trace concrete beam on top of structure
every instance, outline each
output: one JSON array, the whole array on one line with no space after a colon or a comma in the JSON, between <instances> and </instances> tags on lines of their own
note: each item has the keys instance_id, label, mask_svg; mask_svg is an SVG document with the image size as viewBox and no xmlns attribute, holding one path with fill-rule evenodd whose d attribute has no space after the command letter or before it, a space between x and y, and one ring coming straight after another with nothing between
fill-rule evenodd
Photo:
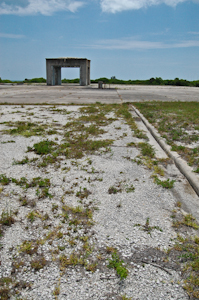
<instances>
[{"instance_id":1,"label":"concrete beam on top of structure","mask_svg":"<svg viewBox=\"0 0 199 300\"><path fill-rule=\"evenodd\" d=\"M60 58L46 58L46 69L47 85L61 85L61 68L64 67L79 67L80 69L80 85L83 86L90 85L90 60L89 60L85 58L75 58L64 57Z\"/></svg>"}]
</instances>

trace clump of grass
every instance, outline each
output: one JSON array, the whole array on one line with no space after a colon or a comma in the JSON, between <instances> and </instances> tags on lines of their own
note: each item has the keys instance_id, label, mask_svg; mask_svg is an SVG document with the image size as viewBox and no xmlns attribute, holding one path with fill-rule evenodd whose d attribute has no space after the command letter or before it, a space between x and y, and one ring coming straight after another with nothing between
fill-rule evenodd
<instances>
[{"instance_id":1,"label":"clump of grass","mask_svg":"<svg viewBox=\"0 0 199 300\"><path fill-rule=\"evenodd\" d=\"M95 263L87 264L86 266L86 270L91 272L95 272L97 267L97 262L93 262Z\"/></svg>"},{"instance_id":2,"label":"clump of grass","mask_svg":"<svg viewBox=\"0 0 199 300\"><path fill-rule=\"evenodd\" d=\"M60 286L58 285L56 286L55 287L53 293L54 296L58 296L60 293Z\"/></svg>"},{"instance_id":3,"label":"clump of grass","mask_svg":"<svg viewBox=\"0 0 199 300\"><path fill-rule=\"evenodd\" d=\"M121 298L121 300L131 300L133 299L126 296L127 295L122 295Z\"/></svg>"},{"instance_id":4,"label":"clump of grass","mask_svg":"<svg viewBox=\"0 0 199 300\"><path fill-rule=\"evenodd\" d=\"M42 135L45 131L45 128L48 126L46 125L28 122L20 121L16 121L18 122L7 122L5 123L7 126L16 127L8 130L4 130L4 133L12 135L21 135L27 137L34 136L34 135L38 136Z\"/></svg>"},{"instance_id":5,"label":"clump of grass","mask_svg":"<svg viewBox=\"0 0 199 300\"><path fill-rule=\"evenodd\" d=\"M32 211L28 213L27 218L31 221L29 222L34 222L35 220L35 218L42 218L41 214L37 211Z\"/></svg>"},{"instance_id":6,"label":"clump of grass","mask_svg":"<svg viewBox=\"0 0 199 300\"><path fill-rule=\"evenodd\" d=\"M0 177L0 183L3 185L7 185L12 181L10 179L3 174L1 174Z\"/></svg>"},{"instance_id":7,"label":"clump of grass","mask_svg":"<svg viewBox=\"0 0 199 300\"><path fill-rule=\"evenodd\" d=\"M92 114L98 114L100 112L99 108L95 105L88 105L90 106L85 106L80 108L79 110L81 113Z\"/></svg>"},{"instance_id":8,"label":"clump of grass","mask_svg":"<svg viewBox=\"0 0 199 300\"><path fill-rule=\"evenodd\" d=\"M13 216L13 213L11 212L7 212L3 211L1 215L0 222L0 224L8 226L12 226L10 225L14 224L15 220Z\"/></svg>"},{"instance_id":9,"label":"clump of grass","mask_svg":"<svg viewBox=\"0 0 199 300\"><path fill-rule=\"evenodd\" d=\"M36 195L41 199L42 198L48 197L50 198L54 197L49 193L49 188L51 184L50 181L50 180L51 179L38 177L34 178L29 182L28 181L25 177L21 177L21 179L20 180L13 178L10 179L3 175L2 178L2 182L6 184L3 185L7 184L11 182L16 184L27 189L29 188L38 187L36 191ZM24 203L25 205L25 202Z\"/></svg>"},{"instance_id":10,"label":"clump of grass","mask_svg":"<svg viewBox=\"0 0 199 300\"><path fill-rule=\"evenodd\" d=\"M72 253L69 258L65 255L61 255L59 259L61 268L62 269L66 268L68 266L72 265L76 266L77 264L82 265L84 265L85 262L84 261L79 254Z\"/></svg>"},{"instance_id":11,"label":"clump of grass","mask_svg":"<svg viewBox=\"0 0 199 300\"><path fill-rule=\"evenodd\" d=\"M156 165L153 166L154 170L154 174L157 174L161 176L164 176L164 171L160 166Z\"/></svg>"},{"instance_id":12,"label":"clump of grass","mask_svg":"<svg viewBox=\"0 0 199 300\"><path fill-rule=\"evenodd\" d=\"M21 252L24 253L31 255L36 254L38 249L38 245L36 244L32 241L25 240L20 246L19 250L20 254Z\"/></svg>"},{"instance_id":13,"label":"clump of grass","mask_svg":"<svg viewBox=\"0 0 199 300\"><path fill-rule=\"evenodd\" d=\"M136 188L132 185L134 184L130 185L129 187L126 187L126 192L129 193L134 191L135 189Z\"/></svg>"},{"instance_id":14,"label":"clump of grass","mask_svg":"<svg viewBox=\"0 0 199 300\"><path fill-rule=\"evenodd\" d=\"M128 271L126 267L125 268L123 260L120 260L119 255L115 251L112 255L112 259L109 259L108 269L109 268L113 268L115 269L117 273L120 278L121 279L125 279L128 275Z\"/></svg>"},{"instance_id":15,"label":"clump of grass","mask_svg":"<svg viewBox=\"0 0 199 300\"><path fill-rule=\"evenodd\" d=\"M172 257L176 252L176 257L183 265L182 273L184 280L184 288L188 294L191 300L192 299L198 299L199 297L199 255L198 257L199 249L199 237L197 236L193 237L183 238L179 235L178 238L179 242L175 244L173 248L169 250L171 254L172 252Z\"/></svg>"},{"instance_id":16,"label":"clump of grass","mask_svg":"<svg viewBox=\"0 0 199 300\"><path fill-rule=\"evenodd\" d=\"M82 199L87 198L88 198L88 197L91 193L87 188L83 188L83 191L80 186L80 190L76 193L76 196L82 200Z\"/></svg>"},{"instance_id":17,"label":"clump of grass","mask_svg":"<svg viewBox=\"0 0 199 300\"><path fill-rule=\"evenodd\" d=\"M43 266L45 266L47 262L44 256L43 256L36 258L31 261L31 267L36 271L40 270L41 269L45 267Z\"/></svg>"},{"instance_id":18,"label":"clump of grass","mask_svg":"<svg viewBox=\"0 0 199 300\"><path fill-rule=\"evenodd\" d=\"M168 179L163 181L161 180L155 175L154 178L155 183L162 186L164 188L169 189L173 188L175 181L176 180L172 180Z\"/></svg>"},{"instance_id":19,"label":"clump of grass","mask_svg":"<svg viewBox=\"0 0 199 300\"><path fill-rule=\"evenodd\" d=\"M155 155L155 151L154 149L150 144L146 143L138 143L138 146L141 150L141 152L143 156L147 156L151 158L153 158Z\"/></svg>"},{"instance_id":20,"label":"clump of grass","mask_svg":"<svg viewBox=\"0 0 199 300\"><path fill-rule=\"evenodd\" d=\"M11 140L7 141L1 142L1 144L11 143L15 143L15 141L14 140Z\"/></svg>"},{"instance_id":21,"label":"clump of grass","mask_svg":"<svg viewBox=\"0 0 199 300\"><path fill-rule=\"evenodd\" d=\"M28 151L34 151L35 153L40 155L44 155L48 154L52 152L54 148L53 146L57 145L58 144L52 141L46 140L43 141L39 142L40 143L35 143L32 148L30 147L28 147Z\"/></svg>"},{"instance_id":22,"label":"clump of grass","mask_svg":"<svg viewBox=\"0 0 199 300\"><path fill-rule=\"evenodd\" d=\"M173 225L174 227L178 227L183 225L189 227L193 227L191 228L198 229L199 227L199 226L195 220L195 218L190 214L188 214L184 216L183 217L181 220L173 221Z\"/></svg>"},{"instance_id":23,"label":"clump of grass","mask_svg":"<svg viewBox=\"0 0 199 300\"><path fill-rule=\"evenodd\" d=\"M158 226L150 226L150 219L148 218L147 217L146 222L144 225L138 224L133 225L136 226L143 228L141 229L145 231L149 234L151 234L152 230L156 229L157 230L162 231L160 232L164 231Z\"/></svg>"},{"instance_id":24,"label":"clump of grass","mask_svg":"<svg viewBox=\"0 0 199 300\"><path fill-rule=\"evenodd\" d=\"M23 165L29 163L29 158L26 156L24 159L20 160L14 160L13 164L16 165Z\"/></svg>"},{"instance_id":25,"label":"clump of grass","mask_svg":"<svg viewBox=\"0 0 199 300\"><path fill-rule=\"evenodd\" d=\"M120 192L122 192L122 190L119 186L119 188L112 186L108 189L108 193L111 194L116 194Z\"/></svg>"}]
</instances>

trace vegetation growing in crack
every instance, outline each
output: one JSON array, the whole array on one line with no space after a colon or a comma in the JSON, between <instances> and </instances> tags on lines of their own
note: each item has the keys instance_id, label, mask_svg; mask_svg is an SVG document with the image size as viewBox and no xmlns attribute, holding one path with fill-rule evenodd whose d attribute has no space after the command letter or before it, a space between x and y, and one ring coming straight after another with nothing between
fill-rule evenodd
<instances>
[{"instance_id":1,"label":"vegetation growing in crack","mask_svg":"<svg viewBox=\"0 0 199 300\"><path fill-rule=\"evenodd\" d=\"M34 123L22 121L19 121L15 122L4 122L4 124L10 127L14 127L14 128L2 131L6 134L15 135L21 135L26 137L37 136L43 135L45 132L46 127L47 129L47 125Z\"/></svg>"}]
</instances>

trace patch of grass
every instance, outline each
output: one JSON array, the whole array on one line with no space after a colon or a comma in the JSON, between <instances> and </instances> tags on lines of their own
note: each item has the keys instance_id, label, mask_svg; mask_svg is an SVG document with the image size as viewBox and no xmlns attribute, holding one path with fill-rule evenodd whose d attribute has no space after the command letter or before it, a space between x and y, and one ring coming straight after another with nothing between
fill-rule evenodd
<instances>
[{"instance_id":1,"label":"patch of grass","mask_svg":"<svg viewBox=\"0 0 199 300\"><path fill-rule=\"evenodd\" d=\"M7 141L1 142L1 144L11 143L15 143L15 141L14 140L11 140Z\"/></svg>"},{"instance_id":2,"label":"patch of grass","mask_svg":"<svg viewBox=\"0 0 199 300\"><path fill-rule=\"evenodd\" d=\"M184 288L188 294L191 300L192 299L199 299L199 255L198 257L199 249L199 238L198 236L185 238L178 236L178 239L180 241L176 243L172 249L170 249L170 253L172 253L172 257L175 253L177 260L179 260L183 265L182 275L184 279Z\"/></svg>"},{"instance_id":3,"label":"patch of grass","mask_svg":"<svg viewBox=\"0 0 199 300\"><path fill-rule=\"evenodd\" d=\"M156 165L152 167L154 168L154 174L157 174L161 176L164 176L164 171L160 166Z\"/></svg>"},{"instance_id":4,"label":"patch of grass","mask_svg":"<svg viewBox=\"0 0 199 300\"><path fill-rule=\"evenodd\" d=\"M28 213L27 218L28 218L30 222L34 222L35 220L35 218L41 218L42 220L42 215L37 211L32 211Z\"/></svg>"},{"instance_id":5,"label":"patch of grass","mask_svg":"<svg viewBox=\"0 0 199 300\"><path fill-rule=\"evenodd\" d=\"M199 173L199 167L193 172Z\"/></svg>"},{"instance_id":6,"label":"patch of grass","mask_svg":"<svg viewBox=\"0 0 199 300\"><path fill-rule=\"evenodd\" d=\"M184 216L183 217L181 220L173 221L173 225L174 227L178 227L183 225L189 227L193 227L191 228L198 229L199 227L199 226L195 220L195 218L190 214L188 214Z\"/></svg>"},{"instance_id":7,"label":"patch of grass","mask_svg":"<svg viewBox=\"0 0 199 300\"><path fill-rule=\"evenodd\" d=\"M146 143L138 143L138 146L141 150L141 152L143 156L147 156L151 158L153 158L155 155L155 151L154 149L150 144Z\"/></svg>"},{"instance_id":8,"label":"patch of grass","mask_svg":"<svg viewBox=\"0 0 199 300\"><path fill-rule=\"evenodd\" d=\"M88 197L91 193L87 188L83 188L83 191L80 186L80 190L76 193L76 196L82 200L82 199L87 198L88 198Z\"/></svg>"},{"instance_id":9,"label":"patch of grass","mask_svg":"<svg viewBox=\"0 0 199 300\"><path fill-rule=\"evenodd\" d=\"M122 295L121 298L121 300L131 300L133 299L126 296L127 295Z\"/></svg>"},{"instance_id":10,"label":"patch of grass","mask_svg":"<svg viewBox=\"0 0 199 300\"><path fill-rule=\"evenodd\" d=\"M20 246L19 248L19 252L21 253L25 253L31 255L36 254L38 249L38 245L36 244L32 241L25 240Z\"/></svg>"},{"instance_id":11,"label":"patch of grass","mask_svg":"<svg viewBox=\"0 0 199 300\"><path fill-rule=\"evenodd\" d=\"M58 144L52 141L46 140L42 141L38 143L35 143L31 149L29 146L28 151L33 151L37 154L40 155L44 155L48 154L52 152L54 148L53 146L57 145Z\"/></svg>"},{"instance_id":12,"label":"patch of grass","mask_svg":"<svg viewBox=\"0 0 199 300\"><path fill-rule=\"evenodd\" d=\"M143 228L141 229L147 232L149 234L151 234L152 230L156 229L157 230L162 231L160 232L164 231L158 226L150 226L150 219L148 218L147 217L145 225L137 224L133 225L136 226Z\"/></svg>"},{"instance_id":13,"label":"patch of grass","mask_svg":"<svg viewBox=\"0 0 199 300\"><path fill-rule=\"evenodd\" d=\"M156 184L160 185L164 188L169 189L173 188L175 181L176 180L169 180L171 179L163 180L163 181L159 179L155 174L154 176L154 180Z\"/></svg>"},{"instance_id":14,"label":"patch of grass","mask_svg":"<svg viewBox=\"0 0 199 300\"><path fill-rule=\"evenodd\" d=\"M108 189L108 193L111 194L117 194L118 192L122 192L122 190L119 186L119 188L112 186Z\"/></svg>"},{"instance_id":15,"label":"patch of grass","mask_svg":"<svg viewBox=\"0 0 199 300\"><path fill-rule=\"evenodd\" d=\"M12 181L3 174L1 174L0 177L0 183L3 185L7 185Z\"/></svg>"},{"instance_id":16,"label":"patch of grass","mask_svg":"<svg viewBox=\"0 0 199 300\"><path fill-rule=\"evenodd\" d=\"M47 125L40 124L28 122L20 121L16 121L18 122L5 122L5 126L6 125L10 127L14 127L14 128L7 130L2 131L7 134L14 135L21 135L26 137L35 136L35 135L38 136L42 135L44 133L47 126Z\"/></svg>"},{"instance_id":17,"label":"patch of grass","mask_svg":"<svg viewBox=\"0 0 199 300\"><path fill-rule=\"evenodd\" d=\"M16 165L23 165L29 163L29 158L26 156L24 159L20 160L14 160L13 164Z\"/></svg>"},{"instance_id":18,"label":"patch of grass","mask_svg":"<svg viewBox=\"0 0 199 300\"><path fill-rule=\"evenodd\" d=\"M125 279L128 275L128 271L126 267L125 268L123 260L120 260L119 255L115 251L112 255L112 259L109 259L108 269L109 268L114 268L116 270L117 274L120 278L121 279Z\"/></svg>"},{"instance_id":19,"label":"patch of grass","mask_svg":"<svg viewBox=\"0 0 199 300\"><path fill-rule=\"evenodd\" d=\"M126 192L129 193L134 191L135 189L136 188L132 185L134 184L130 185L132 186L126 187Z\"/></svg>"},{"instance_id":20,"label":"patch of grass","mask_svg":"<svg viewBox=\"0 0 199 300\"><path fill-rule=\"evenodd\" d=\"M91 105L82 107L78 110L82 113L87 114L96 114L100 113L100 111L98 107L94 104Z\"/></svg>"},{"instance_id":21,"label":"patch of grass","mask_svg":"<svg viewBox=\"0 0 199 300\"><path fill-rule=\"evenodd\" d=\"M44 256L40 256L39 258L36 258L31 261L31 267L36 271L37 271L41 269L45 267L43 266L45 266L47 262Z\"/></svg>"},{"instance_id":22,"label":"patch of grass","mask_svg":"<svg viewBox=\"0 0 199 300\"><path fill-rule=\"evenodd\" d=\"M1 175L0 180L0 181L2 185L6 185L10 183L10 182L15 183L15 184L25 188L25 189L37 187L36 193L37 195L40 199L43 198L47 197L52 198L53 196L49 193L50 181L50 180L51 179L38 177L34 178L29 182L28 181L25 177L21 177L21 179L20 180L13 178L8 178L4 175Z\"/></svg>"},{"instance_id":23,"label":"patch of grass","mask_svg":"<svg viewBox=\"0 0 199 300\"><path fill-rule=\"evenodd\" d=\"M159 132L167 141L167 143L171 145L173 151L177 151L188 163L196 169L199 167L199 147L194 148L189 146L190 144L199 140L199 134L198 130L199 126L199 102L158 102L154 101L149 103L134 103L134 104L148 120L150 122L154 125ZM178 141L178 145L174 143ZM183 145L179 145L180 142Z\"/></svg>"},{"instance_id":24,"label":"patch of grass","mask_svg":"<svg viewBox=\"0 0 199 300\"><path fill-rule=\"evenodd\" d=\"M1 215L0 222L0 224L8 226L12 226L10 225L14 224L15 220L13 216L13 213L11 212L7 212L3 211Z\"/></svg>"},{"instance_id":25,"label":"patch of grass","mask_svg":"<svg viewBox=\"0 0 199 300\"><path fill-rule=\"evenodd\" d=\"M85 262L84 261L79 254L72 253L68 258L66 255L61 255L59 259L61 268L62 269L66 268L68 266L73 265L75 266L79 264L80 265L84 265Z\"/></svg>"},{"instance_id":26,"label":"patch of grass","mask_svg":"<svg viewBox=\"0 0 199 300\"><path fill-rule=\"evenodd\" d=\"M54 296L58 296L60 293L60 285L56 286L55 287L53 293Z\"/></svg>"},{"instance_id":27,"label":"patch of grass","mask_svg":"<svg viewBox=\"0 0 199 300\"><path fill-rule=\"evenodd\" d=\"M86 265L86 270L91 272L95 272L97 267L97 262L89 264Z\"/></svg>"}]
</instances>

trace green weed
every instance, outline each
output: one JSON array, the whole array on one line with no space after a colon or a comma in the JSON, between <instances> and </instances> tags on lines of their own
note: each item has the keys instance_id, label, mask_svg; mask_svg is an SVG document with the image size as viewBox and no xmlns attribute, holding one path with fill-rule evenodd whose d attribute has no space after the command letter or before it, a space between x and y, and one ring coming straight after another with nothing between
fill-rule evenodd
<instances>
[{"instance_id":1,"label":"green weed","mask_svg":"<svg viewBox=\"0 0 199 300\"><path fill-rule=\"evenodd\" d=\"M28 122L19 121L15 122L6 122L5 124L10 127L16 127L8 130L4 130L4 133L12 135L21 135L26 137L35 136L33 135L39 136L43 134L47 125L41 125L34 123Z\"/></svg>"},{"instance_id":2,"label":"green weed","mask_svg":"<svg viewBox=\"0 0 199 300\"><path fill-rule=\"evenodd\" d=\"M7 185L12 181L10 179L5 176L6 175L1 174L0 177L0 183L3 185Z\"/></svg>"},{"instance_id":3,"label":"green weed","mask_svg":"<svg viewBox=\"0 0 199 300\"><path fill-rule=\"evenodd\" d=\"M154 180L156 184L160 185L164 188L169 189L173 188L175 181L176 180L172 180L168 179L163 181L159 179L155 174L154 176Z\"/></svg>"},{"instance_id":4,"label":"green weed","mask_svg":"<svg viewBox=\"0 0 199 300\"><path fill-rule=\"evenodd\" d=\"M39 142L40 143L35 143L31 149L29 146L28 151L33 151L37 154L41 155L45 155L51 153L53 150L54 148L52 147L58 144L52 141L46 140L43 141Z\"/></svg>"},{"instance_id":5,"label":"green weed","mask_svg":"<svg viewBox=\"0 0 199 300\"><path fill-rule=\"evenodd\" d=\"M136 226L143 228L141 229L147 232L149 234L151 234L152 230L156 229L157 230L162 231L160 232L164 231L158 226L150 226L149 221L151 220L148 218L147 217L145 225L137 224L133 225Z\"/></svg>"},{"instance_id":6,"label":"green weed","mask_svg":"<svg viewBox=\"0 0 199 300\"><path fill-rule=\"evenodd\" d=\"M120 260L119 256L116 251L112 255L112 259L109 259L109 263L108 268L113 268L115 269L117 273L121 280L122 279L123 279L127 277L128 275L128 271L126 267L125 268L123 260Z\"/></svg>"},{"instance_id":7,"label":"green weed","mask_svg":"<svg viewBox=\"0 0 199 300\"><path fill-rule=\"evenodd\" d=\"M119 186L119 188L112 186L108 189L108 193L111 194L117 194L118 192L122 192L122 190Z\"/></svg>"},{"instance_id":8,"label":"green weed","mask_svg":"<svg viewBox=\"0 0 199 300\"><path fill-rule=\"evenodd\" d=\"M134 191L135 189L136 188L132 185L134 184L130 185L132 186L126 187L126 192L129 193Z\"/></svg>"},{"instance_id":9,"label":"green weed","mask_svg":"<svg viewBox=\"0 0 199 300\"><path fill-rule=\"evenodd\" d=\"M138 146L141 150L141 152L143 156L147 156L151 158L153 158L155 155L155 151L154 149L150 144L146 143L138 143Z\"/></svg>"}]
</instances>

